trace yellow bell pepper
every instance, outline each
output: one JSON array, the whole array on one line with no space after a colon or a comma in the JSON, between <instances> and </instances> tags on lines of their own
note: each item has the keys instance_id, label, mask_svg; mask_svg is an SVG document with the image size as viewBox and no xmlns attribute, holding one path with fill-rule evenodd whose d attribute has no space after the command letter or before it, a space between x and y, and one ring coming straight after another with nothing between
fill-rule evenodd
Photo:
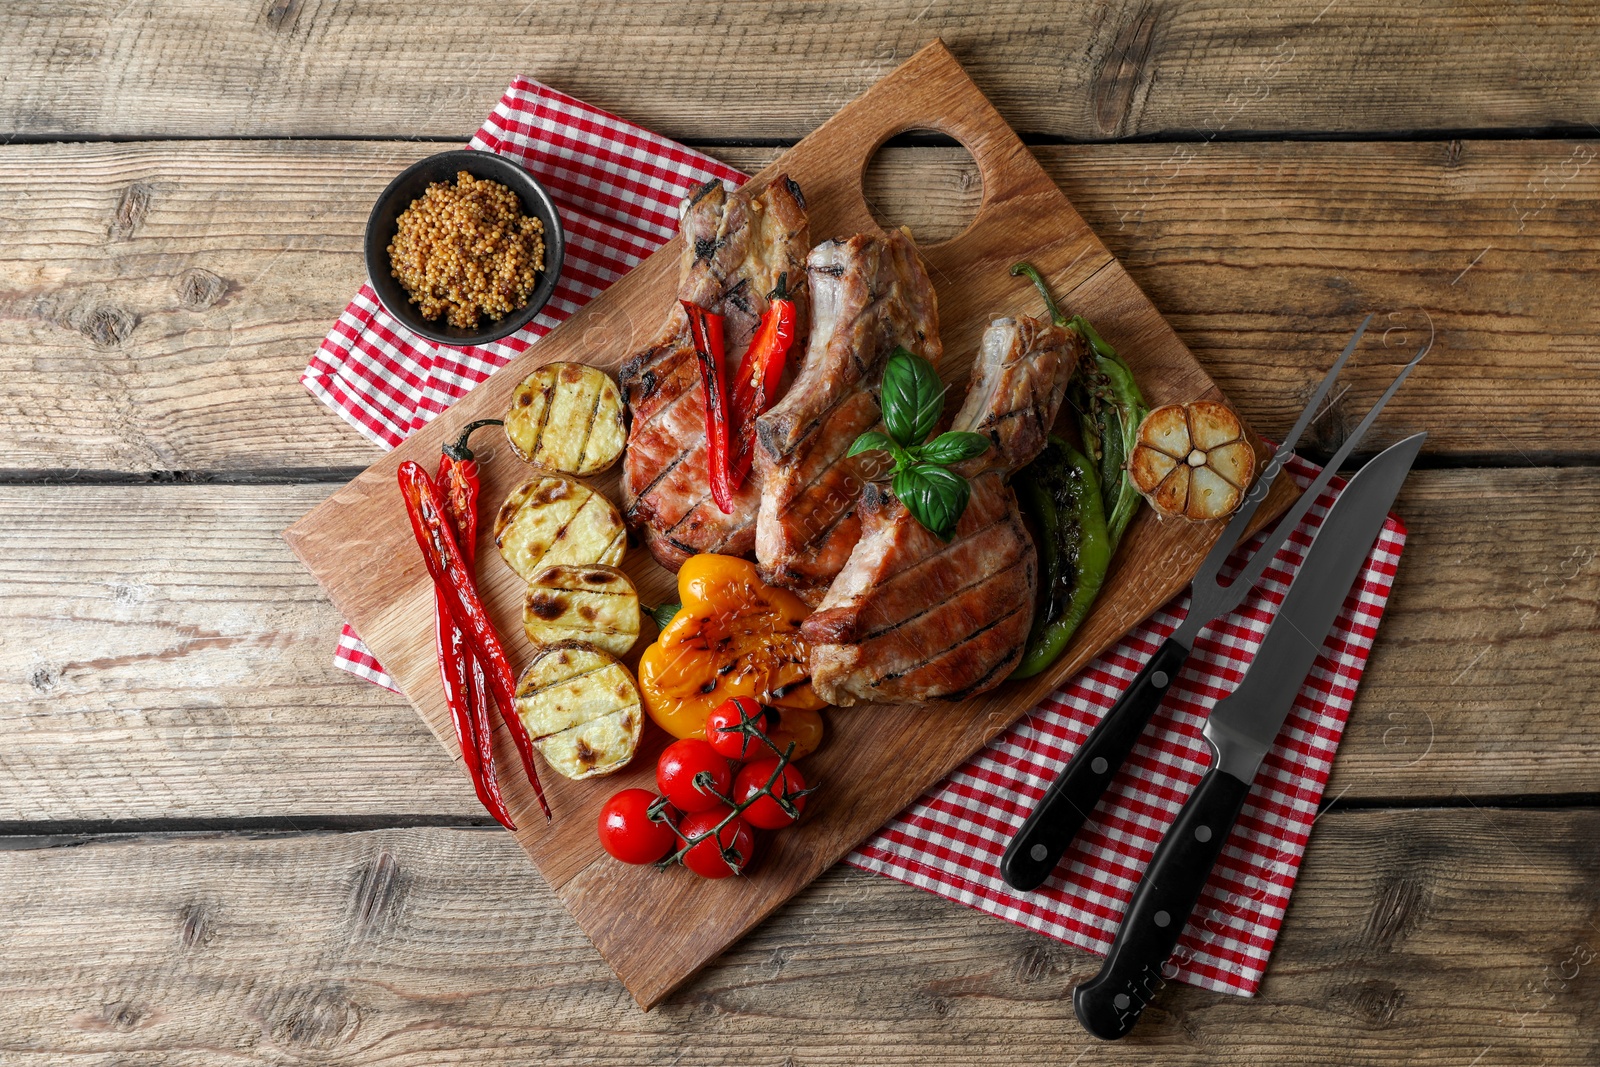
<instances>
[{"instance_id":1,"label":"yellow bell pepper","mask_svg":"<svg viewBox=\"0 0 1600 1067\"><path fill-rule=\"evenodd\" d=\"M639 661L638 678L646 712L659 725L676 738L701 738L710 712L732 697L749 696L780 711L780 724L771 736L781 749L790 741L796 742L795 759L807 754L819 745L822 733L820 710L828 705L813 690L810 680L809 649L799 630L810 609L794 594L762 582L753 563L737 557L699 553L685 562L677 575L681 609Z\"/></svg>"}]
</instances>

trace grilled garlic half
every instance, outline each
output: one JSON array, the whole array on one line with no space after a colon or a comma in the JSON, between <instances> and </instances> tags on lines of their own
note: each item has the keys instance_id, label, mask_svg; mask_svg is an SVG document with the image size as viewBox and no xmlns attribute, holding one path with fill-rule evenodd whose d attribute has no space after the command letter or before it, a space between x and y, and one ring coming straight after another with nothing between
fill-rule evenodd
<instances>
[{"instance_id":1,"label":"grilled garlic half","mask_svg":"<svg viewBox=\"0 0 1600 1067\"><path fill-rule=\"evenodd\" d=\"M1161 516L1181 516L1192 521L1209 521L1229 516L1238 508L1255 474L1256 455L1236 414L1225 405L1211 401L1197 401L1186 404L1170 404L1151 410L1138 427L1136 445L1127 467L1135 486Z\"/></svg>"}]
</instances>

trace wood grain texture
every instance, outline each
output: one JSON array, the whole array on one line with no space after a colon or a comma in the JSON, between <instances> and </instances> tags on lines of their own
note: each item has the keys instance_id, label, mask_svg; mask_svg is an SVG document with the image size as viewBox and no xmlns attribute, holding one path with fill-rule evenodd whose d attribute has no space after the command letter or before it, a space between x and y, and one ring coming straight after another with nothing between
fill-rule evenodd
<instances>
[{"instance_id":1,"label":"wood grain texture","mask_svg":"<svg viewBox=\"0 0 1600 1067\"><path fill-rule=\"evenodd\" d=\"M1304 394L1366 309L1399 326L1431 315L1441 341L1374 433L1381 442L1427 427L1429 455L1464 458L1498 455L1572 459L1599 454L1600 308L1588 297L1600 283L1600 269L1584 221L1600 213L1594 143L1470 142L1447 144L1214 144L1035 148L1034 154L1244 413L1269 436L1286 431ZM407 143L305 142L35 145L0 147L0 368L9 386L0 401L0 429L10 444L4 468L68 470L227 470L365 466L375 454L367 442L308 396L297 381L306 359L364 276L358 245L370 202L394 172L437 147ZM974 213L982 185L968 156L957 149L885 149L867 173L866 196L879 218L946 237ZM1347 374L1355 388L1314 436L1330 445L1386 383L1382 334ZM774 149L717 150L750 172L772 161ZM1399 329L1387 336L1394 346L1416 334Z\"/></svg>"},{"instance_id":2,"label":"wood grain texture","mask_svg":"<svg viewBox=\"0 0 1600 1067\"><path fill-rule=\"evenodd\" d=\"M956 704L867 706L830 717L831 742L808 760L806 773L836 785L809 803L806 824L776 839L770 860L748 879L661 889L650 871L609 863L592 832L600 807L615 787L651 784L650 749L603 788L545 775L544 791L558 818L545 822L525 780L511 782L506 797L519 842L644 1008L654 1003L1038 701L1184 586L1221 530L1218 524L1159 523L1148 510L1133 521L1094 609L1054 665L1037 676ZM954 387L965 381L983 331L995 316L1038 312L1039 297L1007 273L1017 260L1031 261L1063 299L1093 306L1102 336L1124 353L1151 405L1218 395L1202 369L942 45L935 41L750 180L751 195L782 174L803 189L813 234L855 233L875 226L861 191L861 175L875 149L898 131L924 125L957 137L974 153L985 194L973 224L946 242L918 247L938 292L942 376ZM448 749L457 745L439 686L432 620L435 594L396 491L395 470L410 459L433 467L442 445L470 420L504 415L517 383L538 364L571 359L614 372L628 356L653 340L677 293L678 236L579 312L284 532L286 540ZM508 568L488 567L478 587L501 634L516 634L526 583ZM493 505L529 477L528 467L503 447L482 458L483 495ZM669 597L674 578L637 548L623 562L647 604ZM1282 479L1273 485L1254 518L1259 527L1287 509L1295 490ZM667 930L647 918L672 894L670 909L695 920ZM615 473L590 482L617 499ZM511 765L511 748L502 728L497 735L501 756Z\"/></svg>"},{"instance_id":3,"label":"wood grain texture","mask_svg":"<svg viewBox=\"0 0 1600 1067\"><path fill-rule=\"evenodd\" d=\"M0 527L0 595L8 625L0 650L0 821L257 818L321 812L356 818L409 812L472 815L470 790L463 790L426 729L388 693L331 666L338 618L283 545L278 532L328 491L326 487L156 487L132 488L56 487L0 490L8 518Z\"/></svg>"},{"instance_id":4,"label":"wood grain texture","mask_svg":"<svg viewBox=\"0 0 1600 1067\"><path fill-rule=\"evenodd\" d=\"M0 654L0 821L48 823L107 820L373 817L415 814L486 819L460 772L403 700L330 666L338 616L276 534L330 491L324 486L0 487L0 611L14 623ZM1600 511L1600 471L1536 469L1414 472L1397 504L1411 537L1326 795L1361 802L1600 792L1600 751L1588 740L1593 692L1600 690L1600 664L1591 653L1600 632L1600 558L1590 517Z\"/></svg>"},{"instance_id":5,"label":"wood grain texture","mask_svg":"<svg viewBox=\"0 0 1600 1067\"><path fill-rule=\"evenodd\" d=\"M1077 1063L1099 1064L1482 1067L1486 1064L1585 1067L1600 1049L1596 989L1600 816L1591 811L1338 812L1320 820L1261 994L1250 1000L1176 985L1162 990L1129 1039L1096 1044L1074 1025L1066 993L1098 966L1092 956L916 890L845 868L834 869L655 1012L641 1014L508 839L492 831L432 829L332 835L146 837L48 841L9 839L0 855L0 881L11 894L0 1007L0 1058L17 1067L77 1062L170 1067L300 1063L437 1067L453 1064L931 1065Z\"/></svg>"},{"instance_id":6,"label":"wood grain texture","mask_svg":"<svg viewBox=\"0 0 1600 1067\"><path fill-rule=\"evenodd\" d=\"M424 0L348 3L331 0L95 0L65 7L37 0L13 0L0 9L0 131L37 135L455 135L474 127L514 74L528 74L673 137L801 137L933 38L943 36L1017 129L1085 139L1182 134L1588 126L1600 100L1591 71L1600 54L1600 21L1587 5L1544 4L1514 8L1486 0L1400 9L1379 0L1306 0L1247 10L1215 0L1059 4L1041 0L898 0L817 5L726 0L680 9L640 2L595 5L569 0L522 4L461 0L445 9Z\"/></svg>"}]
</instances>

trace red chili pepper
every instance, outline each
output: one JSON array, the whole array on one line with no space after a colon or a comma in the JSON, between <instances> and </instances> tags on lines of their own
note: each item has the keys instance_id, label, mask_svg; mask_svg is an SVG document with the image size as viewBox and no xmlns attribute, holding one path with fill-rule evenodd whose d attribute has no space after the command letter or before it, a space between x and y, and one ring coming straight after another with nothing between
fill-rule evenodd
<instances>
[{"instance_id":1,"label":"red chili pepper","mask_svg":"<svg viewBox=\"0 0 1600 1067\"><path fill-rule=\"evenodd\" d=\"M734 492L741 487L752 466L756 437L756 419L776 401L787 359L795 334L796 306L786 295L786 276L781 275L765 313L738 369L732 394L730 411L731 433L730 484Z\"/></svg>"},{"instance_id":2,"label":"red chili pepper","mask_svg":"<svg viewBox=\"0 0 1600 1067\"><path fill-rule=\"evenodd\" d=\"M483 668L468 645L465 635L450 615L443 594L436 590L436 637L443 688L460 748L477 796L496 821L510 830L516 829L499 789L494 764L489 690ZM478 466L467 444L472 431L487 425L501 425L501 419L475 421L464 428L456 442L443 446L436 479L443 495L448 518L467 566L473 566L477 540L479 479Z\"/></svg>"},{"instance_id":3,"label":"red chili pepper","mask_svg":"<svg viewBox=\"0 0 1600 1067\"><path fill-rule=\"evenodd\" d=\"M467 564L449 526L446 505L440 490L417 463L407 460L400 465L397 476L414 533L427 568L450 613L485 670L490 689L520 754L526 772L547 819L552 816L534 765L531 741L516 713L514 700L515 676L484 605L475 588L472 571Z\"/></svg>"},{"instance_id":4,"label":"red chili pepper","mask_svg":"<svg viewBox=\"0 0 1600 1067\"><path fill-rule=\"evenodd\" d=\"M724 354L722 317L688 301L680 301L688 317L691 335L701 372L707 440L708 472L712 499L724 514L732 513L734 486L731 475L731 458L727 400L723 366Z\"/></svg>"}]
</instances>

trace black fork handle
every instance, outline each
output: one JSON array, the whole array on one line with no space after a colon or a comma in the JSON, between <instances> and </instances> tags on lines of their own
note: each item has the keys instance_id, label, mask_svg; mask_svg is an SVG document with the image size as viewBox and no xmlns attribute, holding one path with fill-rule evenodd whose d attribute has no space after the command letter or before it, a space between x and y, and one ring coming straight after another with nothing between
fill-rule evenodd
<instances>
[{"instance_id":1,"label":"black fork handle","mask_svg":"<svg viewBox=\"0 0 1600 1067\"><path fill-rule=\"evenodd\" d=\"M1189 648L1169 637L1092 731L1082 748L1072 757L1010 843L999 865L1003 879L1014 889L1025 891L1036 889L1046 881L1095 808L1134 746L1190 654Z\"/></svg>"}]
</instances>

